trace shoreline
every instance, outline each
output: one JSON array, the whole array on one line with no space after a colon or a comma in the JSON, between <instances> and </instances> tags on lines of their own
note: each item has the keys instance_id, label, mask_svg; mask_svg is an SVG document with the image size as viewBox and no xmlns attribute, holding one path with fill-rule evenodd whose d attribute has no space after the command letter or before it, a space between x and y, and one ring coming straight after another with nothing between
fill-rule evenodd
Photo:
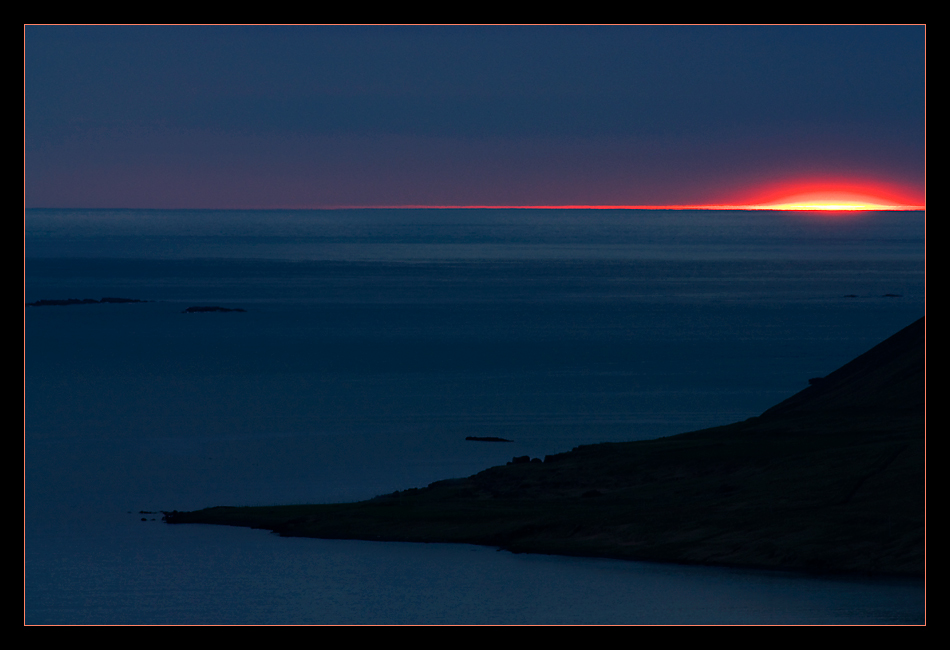
<instances>
[{"instance_id":1,"label":"shoreline","mask_svg":"<svg viewBox=\"0 0 950 650\"><path fill-rule=\"evenodd\" d=\"M917 578L925 575L925 324L922 318L864 354L760 415L739 423L647 441L587 445L530 462L518 459L465 478L445 480L356 503L238 508L218 507L190 512L165 512L167 523L203 523L267 529L284 536L391 541L466 543L497 547L517 553L535 553L748 568Z\"/></svg>"}]
</instances>

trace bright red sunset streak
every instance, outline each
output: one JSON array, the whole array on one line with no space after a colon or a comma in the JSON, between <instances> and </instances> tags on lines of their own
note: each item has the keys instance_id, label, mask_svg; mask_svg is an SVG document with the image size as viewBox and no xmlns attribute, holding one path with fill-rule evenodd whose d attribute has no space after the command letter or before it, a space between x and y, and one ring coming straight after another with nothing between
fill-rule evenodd
<instances>
[{"instance_id":1,"label":"bright red sunset streak","mask_svg":"<svg viewBox=\"0 0 950 650\"><path fill-rule=\"evenodd\" d=\"M668 204L637 205L627 204L532 204L528 205L474 204L458 205L432 204L349 206L334 206L340 209L375 208L402 209L562 209L615 210L619 209L662 210L759 210L830 212L887 211L918 211L926 209L923 193L914 189L883 183L826 182L790 182L745 193L746 199L728 203Z\"/></svg>"},{"instance_id":2,"label":"bright red sunset streak","mask_svg":"<svg viewBox=\"0 0 950 650\"><path fill-rule=\"evenodd\" d=\"M925 209L924 193L918 189L880 181L874 182L835 179L829 180L809 180L788 181L756 189L747 194L747 199L730 206L708 206L712 209L774 210L794 211L904 211Z\"/></svg>"},{"instance_id":3,"label":"bright red sunset streak","mask_svg":"<svg viewBox=\"0 0 950 650\"><path fill-rule=\"evenodd\" d=\"M827 211L831 212L852 211L920 211L926 208L922 205L899 205L865 202L858 203L846 201L836 202L832 200L817 200L804 203L795 202L763 205L416 205L412 205L334 206L329 209L521 209L601 210L737 210L760 211L764 210L785 211Z\"/></svg>"}]
</instances>

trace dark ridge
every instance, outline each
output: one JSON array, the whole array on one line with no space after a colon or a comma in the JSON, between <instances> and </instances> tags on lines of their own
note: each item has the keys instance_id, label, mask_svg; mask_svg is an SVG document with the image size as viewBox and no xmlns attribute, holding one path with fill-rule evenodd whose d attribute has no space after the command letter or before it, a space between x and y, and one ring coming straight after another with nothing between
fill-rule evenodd
<instances>
[{"instance_id":1,"label":"dark ridge","mask_svg":"<svg viewBox=\"0 0 950 650\"><path fill-rule=\"evenodd\" d=\"M491 442L514 442L511 440L499 437L489 436L467 436L465 441Z\"/></svg>"},{"instance_id":2,"label":"dark ridge","mask_svg":"<svg viewBox=\"0 0 950 650\"><path fill-rule=\"evenodd\" d=\"M820 415L837 421L850 420L855 426L866 428L879 419L884 426L892 427L895 423L923 412L925 395L924 382L925 321L921 318L865 353L823 378L809 380L810 386L764 412L761 420L798 420Z\"/></svg>"},{"instance_id":3,"label":"dark ridge","mask_svg":"<svg viewBox=\"0 0 950 650\"><path fill-rule=\"evenodd\" d=\"M511 551L873 575L925 575L925 326L923 318L837 370L757 417L735 424L653 440L580 446L569 452L545 456L544 462L524 456L466 478L451 479L350 504L210 508L193 512L165 512L168 523L207 523L269 529L284 536L397 541L474 543L500 547Z\"/></svg>"},{"instance_id":4,"label":"dark ridge","mask_svg":"<svg viewBox=\"0 0 950 650\"><path fill-rule=\"evenodd\" d=\"M98 302L103 303L131 303L150 302L152 301L133 299L128 298L112 297L104 297Z\"/></svg>"},{"instance_id":5,"label":"dark ridge","mask_svg":"<svg viewBox=\"0 0 950 650\"><path fill-rule=\"evenodd\" d=\"M74 298L66 299L44 299L36 301L32 303L26 303L26 306L64 306L84 304L126 303L144 303L153 301L126 298L104 297L100 300L90 299L78 299Z\"/></svg>"}]
</instances>

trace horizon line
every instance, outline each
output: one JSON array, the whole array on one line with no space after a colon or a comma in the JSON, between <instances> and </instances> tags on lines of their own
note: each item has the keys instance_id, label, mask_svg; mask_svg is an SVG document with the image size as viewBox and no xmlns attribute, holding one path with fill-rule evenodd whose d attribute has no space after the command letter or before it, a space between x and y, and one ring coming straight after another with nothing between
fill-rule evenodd
<instances>
[{"instance_id":1,"label":"horizon line","mask_svg":"<svg viewBox=\"0 0 950 650\"><path fill-rule=\"evenodd\" d=\"M273 207L186 208L108 207L26 207L25 210L383 210L417 209L444 210L488 209L529 210L632 210L707 211L807 211L811 212L880 211L926 211L926 205L845 204L839 205L810 205L806 204L756 205L605 205L570 204L562 205L492 205L484 204L462 205L414 204L400 205L342 205L320 206Z\"/></svg>"},{"instance_id":2,"label":"horizon line","mask_svg":"<svg viewBox=\"0 0 950 650\"><path fill-rule=\"evenodd\" d=\"M321 209L537 209L604 210L702 210L787 211L924 211L926 206L894 204L846 204L839 205L779 204L753 204L731 205L714 204L694 205L610 205L596 204L534 205L386 205L361 206L336 206Z\"/></svg>"}]
</instances>

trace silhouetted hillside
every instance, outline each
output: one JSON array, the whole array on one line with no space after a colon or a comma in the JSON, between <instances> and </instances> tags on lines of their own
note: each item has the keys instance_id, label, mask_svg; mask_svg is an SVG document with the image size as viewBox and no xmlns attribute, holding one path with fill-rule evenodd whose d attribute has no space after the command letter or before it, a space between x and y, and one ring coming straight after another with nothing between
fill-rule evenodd
<instances>
[{"instance_id":1,"label":"silhouetted hillside","mask_svg":"<svg viewBox=\"0 0 950 650\"><path fill-rule=\"evenodd\" d=\"M925 330L923 318L836 371L757 417L735 424L655 440L582 446L537 462L513 462L461 479L447 480L358 503L244 508L219 507L188 513L165 513L168 523L209 523L266 528L287 536L426 542L458 542L498 546L512 551L775 568L913 575L924 575L925 504Z\"/></svg>"}]
</instances>

